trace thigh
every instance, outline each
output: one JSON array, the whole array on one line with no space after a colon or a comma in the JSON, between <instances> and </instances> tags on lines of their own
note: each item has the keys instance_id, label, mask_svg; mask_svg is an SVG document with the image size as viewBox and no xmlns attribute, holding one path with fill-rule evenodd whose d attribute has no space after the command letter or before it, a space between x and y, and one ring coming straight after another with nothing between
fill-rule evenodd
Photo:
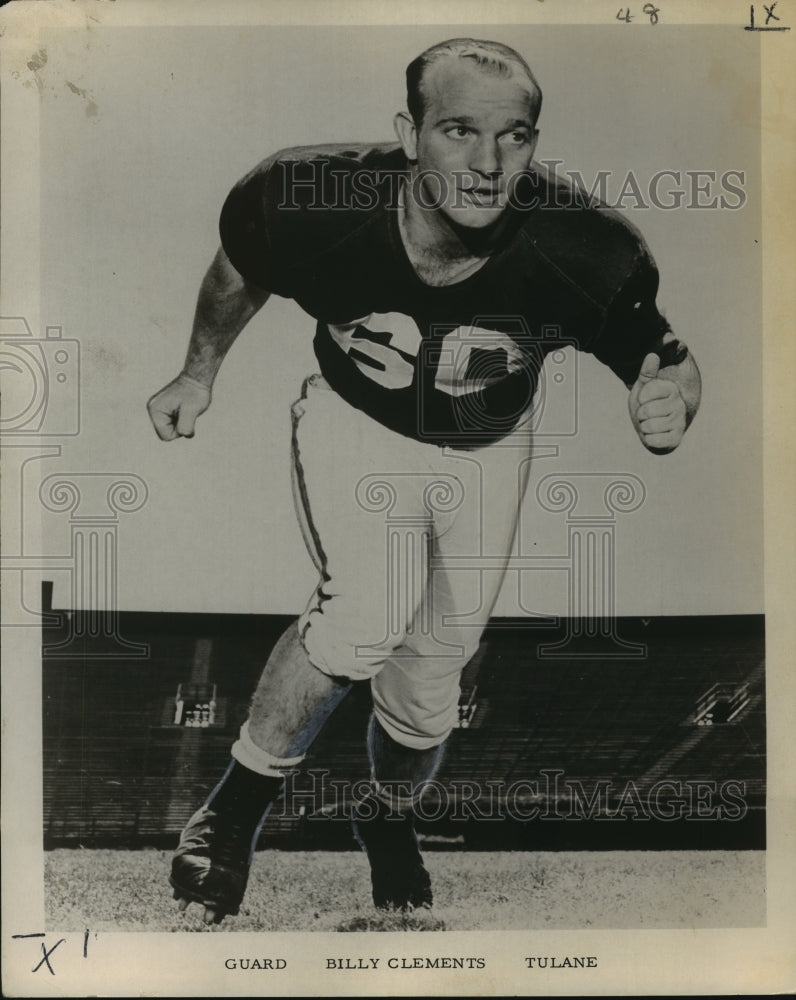
<instances>
[{"instance_id":1,"label":"thigh","mask_svg":"<svg viewBox=\"0 0 796 1000\"><path fill-rule=\"evenodd\" d=\"M447 472L455 471L463 486L463 503L452 517L444 512L435 519L430 591L432 604L437 608L433 620L439 636L452 642L456 636L473 653L477 647L481 632L488 622L502 585L507 564L513 548L520 508L528 482L530 440L527 432L518 431L496 445L473 452L446 452L443 468Z\"/></svg>"},{"instance_id":2,"label":"thigh","mask_svg":"<svg viewBox=\"0 0 796 1000\"><path fill-rule=\"evenodd\" d=\"M403 647L389 657L372 684L375 711L384 727L394 739L417 748L431 747L445 739L458 718L459 679L463 668L476 651L498 595L514 537L518 512L528 477L527 435L502 448L470 453L445 453L435 461L440 478L440 496L444 496L443 477L455 477L461 487L459 502L436 512L427 587L423 602L409 626Z\"/></svg>"},{"instance_id":3,"label":"thigh","mask_svg":"<svg viewBox=\"0 0 796 1000\"><path fill-rule=\"evenodd\" d=\"M412 522L417 538L430 532L430 520L417 490L408 488L418 461L414 444L381 427L334 394L322 381L307 386L304 397L293 407L293 479L296 508L308 548L320 572L320 583L300 620L300 630L309 658L322 670L359 679L372 676L381 666L387 653L402 643L422 590L417 561L396 558L390 539L391 524Z\"/></svg>"}]
</instances>

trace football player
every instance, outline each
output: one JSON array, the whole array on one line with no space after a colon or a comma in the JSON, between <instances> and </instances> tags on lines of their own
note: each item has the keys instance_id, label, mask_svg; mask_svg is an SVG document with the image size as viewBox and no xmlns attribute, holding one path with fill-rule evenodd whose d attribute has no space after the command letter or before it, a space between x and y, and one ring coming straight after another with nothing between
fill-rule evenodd
<instances>
[{"instance_id":1,"label":"football player","mask_svg":"<svg viewBox=\"0 0 796 1000\"><path fill-rule=\"evenodd\" d=\"M260 826L283 789L284 770L299 764L321 728L355 681L370 681L374 708L367 735L373 791L354 808L354 831L370 862L374 904L404 909L432 905L432 889L415 834L413 806L440 763L444 741L456 722L460 672L475 651L500 587L527 476L530 408L545 354L569 344L595 355L627 386L630 418L644 446L658 454L676 449L699 404L700 380L695 361L656 309L657 269L641 236L615 213L574 194L534 164L542 93L525 59L502 43L455 38L431 47L407 68L407 109L394 117L398 145L317 147L282 151L259 164L231 190L220 215L221 245L202 283L184 370L147 404L157 433L165 441L193 436L197 417L209 407L214 377L238 334L272 294L291 298L316 321L314 346L320 373L308 378L293 409L292 460L296 510L320 580L301 617L281 638L267 661L225 775L186 827L173 860L171 883L182 908L196 900L210 923L239 911ZM397 574L386 544L384 513L394 512L413 527L413 556L402 556ZM540 336L553 325L561 337Z\"/></svg>"}]
</instances>

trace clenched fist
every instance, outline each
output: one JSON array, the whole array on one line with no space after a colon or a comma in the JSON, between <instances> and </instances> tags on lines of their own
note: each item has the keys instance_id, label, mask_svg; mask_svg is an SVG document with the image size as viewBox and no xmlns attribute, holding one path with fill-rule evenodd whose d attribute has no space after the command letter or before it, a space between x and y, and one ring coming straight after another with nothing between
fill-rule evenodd
<instances>
[{"instance_id":1,"label":"clenched fist","mask_svg":"<svg viewBox=\"0 0 796 1000\"><path fill-rule=\"evenodd\" d=\"M638 378L631 390L628 402L629 413L634 427L646 448L656 453L667 453L674 450L681 442L687 426L686 404L676 383L668 379L659 377L660 357L652 352L644 358Z\"/></svg>"},{"instance_id":2,"label":"clenched fist","mask_svg":"<svg viewBox=\"0 0 796 1000\"><path fill-rule=\"evenodd\" d=\"M152 397L147 404L148 412L158 436L166 442L181 437L193 438L196 419L209 407L212 398L211 389L186 375L181 374Z\"/></svg>"}]
</instances>

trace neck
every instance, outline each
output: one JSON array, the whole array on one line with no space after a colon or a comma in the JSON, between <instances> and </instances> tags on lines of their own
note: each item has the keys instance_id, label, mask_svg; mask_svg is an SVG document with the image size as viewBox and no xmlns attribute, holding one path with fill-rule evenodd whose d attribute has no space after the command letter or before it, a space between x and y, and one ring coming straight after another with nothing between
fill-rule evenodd
<instances>
[{"instance_id":1,"label":"neck","mask_svg":"<svg viewBox=\"0 0 796 1000\"><path fill-rule=\"evenodd\" d=\"M424 256L434 255L451 262L486 258L493 252L505 230L504 216L489 226L477 229L457 225L439 210L422 206L411 196L414 186L410 184L403 188L399 209L402 236L414 252Z\"/></svg>"}]
</instances>

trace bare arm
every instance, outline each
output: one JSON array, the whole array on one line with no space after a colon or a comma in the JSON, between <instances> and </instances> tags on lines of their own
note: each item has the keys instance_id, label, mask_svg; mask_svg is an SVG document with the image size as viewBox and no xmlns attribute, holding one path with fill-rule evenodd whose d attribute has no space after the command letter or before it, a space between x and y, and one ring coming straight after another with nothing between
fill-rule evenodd
<instances>
[{"instance_id":1,"label":"bare arm","mask_svg":"<svg viewBox=\"0 0 796 1000\"><path fill-rule=\"evenodd\" d=\"M196 419L210 406L213 382L228 351L243 328L268 299L270 293L244 279L231 264L223 249L219 248L200 286L192 331L183 371L148 401L147 408L157 434L163 440L170 441L180 437L193 438Z\"/></svg>"},{"instance_id":2,"label":"bare arm","mask_svg":"<svg viewBox=\"0 0 796 1000\"><path fill-rule=\"evenodd\" d=\"M269 298L269 293L242 278L229 261L223 249L219 248L200 286L194 321L183 373L189 377L210 388L228 351L243 328Z\"/></svg>"}]
</instances>

